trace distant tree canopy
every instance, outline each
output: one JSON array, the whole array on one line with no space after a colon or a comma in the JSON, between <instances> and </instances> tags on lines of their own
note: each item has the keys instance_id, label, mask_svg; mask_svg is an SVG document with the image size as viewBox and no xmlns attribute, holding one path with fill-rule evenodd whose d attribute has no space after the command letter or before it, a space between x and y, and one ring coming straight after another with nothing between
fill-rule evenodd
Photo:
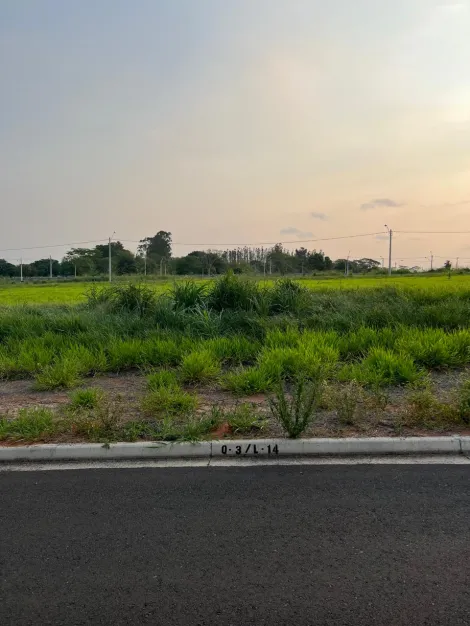
<instances>
[{"instance_id":1,"label":"distant tree canopy","mask_svg":"<svg viewBox=\"0 0 470 626\"><path fill-rule=\"evenodd\" d=\"M148 275L168 274L204 276L222 274L230 269L236 273L272 274L283 275L291 273L306 274L331 271L344 273L348 264L349 273L365 273L381 271L379 261L366 257L355 259L338 259L334 261L321 250L311 250L301 247L292 251L285 248L280 242L269 248L246 246L223 250L195 250L182 257L174 257L172 253L172 233L162 230L153 235L140 240L136 253L126 249L121 241L111 242L111 263L113 273L120 275L143 274L145 270ZM102 276L108 274L109 258L109 243L103 243L91 248L71 248L61 261L52 260L52 272L54 276ZM50 273L50 260L46 258L23 265L23 277L48 277ZM0 259L0 277L19 277L20 269L18 264L13 264L4 259ZM420 268L407 268L401 267L393 271L402 272L415 271ZM448 261L444 267L449 270L452 265Z\"/></svg>"}]
</instances>

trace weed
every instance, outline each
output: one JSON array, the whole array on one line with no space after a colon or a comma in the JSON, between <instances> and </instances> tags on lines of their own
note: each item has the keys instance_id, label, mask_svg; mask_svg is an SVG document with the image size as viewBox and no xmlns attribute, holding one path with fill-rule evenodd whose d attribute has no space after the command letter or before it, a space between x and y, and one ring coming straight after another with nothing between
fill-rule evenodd
<instances>
[{"instance_id":1,"label":"weed","mask_svg":"<svg viewBox=\"0 0 470 626\"><path fill-rule=\"evenodd\" d=\"M296 379L294 383L291 396L289 396L283 383L280 379L275 390L275 395L269 398L269 403L272 415L280 424L290 438L297 438L304 432L315 416L316 403L319 397L320 385L317 381L308 381L302 376Z\"/></svg>"},{"instance_id":2,"label":"weed","mask_svg":"<svg viewBox=\"0 0 470 626\"><path fill-rule=\"evenodd\" d=\"M175 371L168 370L161 370L150 373L147 377L147 386L150 391L154 391L163 388L178 388L178 379Z\"/></svg>"},{"instance_id":3,"label":"weed","mask_svg":"<svg viewBox=\"0 0 470 626\"><path fill-rule=\"evenodd\" d=\"M77 386L80 382L80 375L77 363L69 358L63 358L50 365L43 368L43 370L36 375L35 384L35 388L39 391L45 391L59 389L68 389Z\"/></svg>"},{"instance_id":4,"label":"weed","mask_svg":"<svg viewBox=\"0 0 470 626\"><path fill-rule=\"evenodd\" d=\"M0 440L17 440L34 441L41 440L50 436L58 430L58 426L54 419L54 415L52 411L46 408L37 407L35 408L24 408L19 411L17 417L11 419L4 417L0 419Z\"/></svg>"},{"instance_id":5,"label":"weed","mask_svg":"<svg viewBox=\"0 0 470 626\"><path fill-rule=\"evenodd\" d=\"M182 360L180 368L180 374L183 382L192 383L206 383L214 380L220 375L221 371L220 364L211 351L202 349L202 350L192 352L185 356Z\"/></svg>"},{"instance_id":6,"label":"weed","mask_svg":"<svg viewBox=\"0 0 470 626\"><path fill-rule=\"evenodd\" d=\"M457 398L456 398L458 413L461 420L466 424L470 424L470 379L465 379L467 380L462 381L457 390Z\"/></svg>"},{"instance_id":7,"label":"weed","mask_svg":"<svg viewBox=\"0 0 470 626\"><path fill-rule=\"evenodd\" d=\"M226 420L230 426L234 434L247 434L261 431L266 427L267 421L264 415L261 415L258 410L254 409L250 404L243 403L232 410L225 415Z\"/></svg>"},{"instance_id":8,"label":"weed","mask_svg":"<svg viewBox=\"0 0 470 626\"><path fill-rule=\"evenodd\" d=\"M115 440L117 435L124 411L122 397L118 395L112 398L108 396L101 396L92 408L84 407L74 412L69 419L72 432L78 435L86 436L88 439L102 441L106 441Z\"/></svg>"},{"instance_id":9,"label":"weed","mask_svg":"<svg viewBox=\"0 0 470 626\"><path fill-rule=\"evenodd\" d=\"M363 389L356 381L352 380L344 385L336 388L333 397L333 404L339 419L340 424L345 425L354 425L356 422L357 413L360 405L364 399Z\"/></svg>"},{"instance_id":10,"label":"weed","mask_svg":"<svg viewBox=\"0 0 470 626\"><path fill-rule=\"evenodd\" d=\"M263 369L256 367L239 369L226 375L224 382L225 387L236 396L248 396L266 392L272 389L276 378L271 377L271 375Z\"/></svg>"},{"instance_id":11,"label":"weed","mask_svg":"<svg viewBox=\"0 0 470 626\"><path fill-rule=\"evenodd\" d=\"M364 384L370 385L374 387L407 383L416 381L421 376L421 372L417 369L413 359L405 354L400 354L381 348L372 348L367 356L361 363L344 366L338 375L341 380L350 380L354 379Z\"/></svg>"},{"instance_id":12,"label":"weed","mask_svg":"<svg viewBox=\"0 0 470 626\"><path fill-rule=\"evenodd\" d=\"M427 429L440 428L456 424L459 420L459 408L451 403L446 403L439 401L430 388L411 388L406 399L406 406L404 414L402 417L405 425L412 427L422 427Z\"/></svg>"},{"instance_id":13,"label":"weed","mask_svg":"<svg viewBox=\"0 0 470 626\"><path fill-rule=\"evenodd\" d=\"M228 309L250 311L254 309L255 302L259 292L258 285L254 282L240 277L228 271L223 277L216 280L209 293L208 300L209 306L217 311L223 311Z\"/></svg>"},{"instance_id":14,"label":"weed","mask_svg":"<svg viewBox=\"0 0 470 626\"><path fill-rule=\"evenodd\" d=\"M69 407L71 411L82 410L91 410L96 408L103 396L101 390L94 388L90 388L86 389L81 389L77 390L71 394Z\"/></svg>"},{"instance_id":15,"label":"weed","mask_svg":"<svg viewBox=\"0 0 470 626\"><path fill-rule=\"evenodd\" d=\"M177 415L190 413L196 409L198 405L198 398L195 394L190 394L178 388L160 388L149 392L144 398L142 402L142 409L145 414L151 416L156 416L164 414L168 414Z\"/></svg>"},{"instance_id":16,"label":"weed","mask_svg":"<svg viewBox=\"0 0 470 626\"><path fill-rule=\"evenodd\" d=\"M171 292L171 296L174 302L176 309L194 309L203 306L207 288L205 283L197 283L194 281L186 281L184 282L175 282Z\"/></svg>"}]
</instances>

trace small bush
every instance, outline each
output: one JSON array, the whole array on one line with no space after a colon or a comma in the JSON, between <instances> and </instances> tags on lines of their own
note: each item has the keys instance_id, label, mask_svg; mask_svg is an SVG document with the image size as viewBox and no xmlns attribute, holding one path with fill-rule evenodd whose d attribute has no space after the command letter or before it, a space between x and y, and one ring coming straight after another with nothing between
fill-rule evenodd
<instances>
[{"instance_id":1,"label":"small bush","mask_svg":"<svg viewBox=\"0 0 470 626\"><path fill-rule=\"evenodd\" d=\"M91 410L96 408L103 396L102 392L100 390L93 388L86 389L81 389L77 390L71 394L69 408L72 410Z\"/></svg>"},{"instance_id":2,"label":"small bush","mask_svg":"<svg viewBox=\"0 0 470 626\"><path fill-rule=\"evenodd\" d=\"M16 417L11 419L5 418L0 418L0 440L17 440L34 441L41 440L55 433L58 428L51 410L44 408L36 407L38 408L27 408L21 409Z\"/></svg>"},{"instance_id":3,"label":"small bush","mask_svg":"<svg viewBox=\"0 0 470 626\"><path fill-rule=\"evenodd\" d=\"M147 385L148 389L152 391L157 390L163 388L178 388L178 381L177 376L175 372L170 370L161 370L153 372L147 376Z\"/></svg>"},{"instance_id":4,"label":"small bush","mask_svg":"<svg viewBox=\"0 0 470 626\"><path fill-rule=\"evenodd\" d=\"M428 429L437 429L452 425L459 422L459 414L458 407L450 403L441 402L434 394L431 388L427 386L421 388L410 386L406 400L406 407L402 417L404 424L410 427L420 427Z\"/></svg>"},{"instance_id":5,"label":"small bush","mask_svg":"<svg viewBox=\"0 0 470 626\"><path fill-rule=\"evenodd\" d=\"M298 377L293 385L292 394L289 396L283 382L279 381L275 391L275 396L268 399L272 415L280 424L290 438L297 438L302 434L313 420L315 416L316 403L319 397L320 385L317 381L308 381L303 377Z\"/></svg>"},{"instance_id":6,"label":"small bush","mask_svg":"<svg viewBox=\"0 0 470 626\"><path fill-rule=\"evenodd\" d=\"M76 362L70 359L63 358L50 365L45 367L41 372L36 375L35 384L35 388L39 391L46 391L58 389L68 389L77 386L80 382L80 376L78 367Z\"/></svg>"},{"instance_id":7,"label":"small bush","mask_svg":"<svg viewBox=\"0 0 470 626\"><path fill-rule=\"evenodd\" d=\"M221 372L220 363L209 350L200 350L192 352L183 358L180 367L181 380L188 383L207 383L217 378Z\"/></svg>"},{"instance_id":8,"label":"small bush","mask_svg":"<svg viewBox=\"0 0 470 626\"><path fill-rule=\"evenodd\" d=\"M156 416L167 413L175 415L192 413L198 406L198 397L194 395L177 388L161 388L152 391L145 396L142 402L142 409L145 414L151 416Z\"/></svg>"}]
</instances>

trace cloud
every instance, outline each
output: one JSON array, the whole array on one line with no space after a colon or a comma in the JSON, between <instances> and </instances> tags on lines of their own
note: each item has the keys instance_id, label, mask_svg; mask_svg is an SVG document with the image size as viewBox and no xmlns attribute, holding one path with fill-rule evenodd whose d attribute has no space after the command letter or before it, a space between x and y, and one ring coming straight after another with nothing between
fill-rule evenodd
<instances>
[{"instance_id":1,"label":"cloud","mask_svg":"<svg viewBox=\"0 0 470 626\"><path fill-rule=\"evenodd\" d=\"M328 218L326 214L322 212L316 212L314 211L310 213L310 216L315 219L323 220L327 220Z\"/></svg>"},{"instance_id":2,"label":"cloud","mask_svg":"<svg viewBox=\"0 0 470 626\"><path fill-rule=\"evenodd\" d=\"M391 199L387 198L381 198L375 199L367 203L363 203L360 207L361 210L367 210L384 207L389 208L394 208L398 207L403 206L403 203L398 203Z\"/></svg>"},{"instance_id":3,"label":"cloud","mask_svg":"<svg viewBox=\"0 0 470 626\"><path fill-rule=\"evenodd\" d=\"M309 231L302 231L294 227L286 227L288 228L281 229L280 234L283 235L293 235L299 238L299 239L306 238L311 238L313 237L313 233Z\"/></svg>"}]
</instances>

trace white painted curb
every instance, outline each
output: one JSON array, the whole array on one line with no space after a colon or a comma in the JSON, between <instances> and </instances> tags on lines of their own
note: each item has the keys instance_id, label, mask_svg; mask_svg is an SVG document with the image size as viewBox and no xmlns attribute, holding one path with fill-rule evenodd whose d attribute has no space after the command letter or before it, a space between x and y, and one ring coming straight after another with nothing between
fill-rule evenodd
<instances>
[{"instance_id":1,"label":"white painted curb","mask_svg":"<svg viewBox=\"0 0 470 626\"><path fill-rule=\"evenodd\" d=\"M37 445L0 447L0 462L37 461L58 461L159 459L194 458L205 459L229 457L271 458L291 456L336 456L367 455L470 454L470 437L450 436L451 437L369 438L345 438L341 439L325 438L291 440L287 439L225 440L190 443L186 442L177 443L157 442L102 444L41 444Z\"/></svg>"}]
</instances>

